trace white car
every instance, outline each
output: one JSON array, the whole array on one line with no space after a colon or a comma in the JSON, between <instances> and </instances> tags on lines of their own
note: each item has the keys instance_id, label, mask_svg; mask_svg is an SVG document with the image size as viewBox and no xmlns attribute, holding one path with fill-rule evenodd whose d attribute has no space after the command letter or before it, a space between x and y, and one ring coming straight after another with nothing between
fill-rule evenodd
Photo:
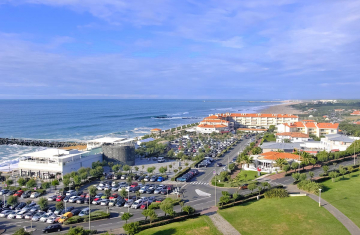
<instances>
[{"instance_id":1,"label":"white car","mask_svg":"<svg viewBox=\"0 0 360 235\"><path fill-rule=\"evenodd\" d=\"M22 219L26 216L24 215L29 211L27 210L23 210L19 212L18 212L16 216L16 219Z\"/></svg>"},{"instance_id":2,"label":"white car","mask_svg":"<svg viewBox=\"0 0 360 235\"><path fill-rule=\"evenodd\" d=\"M70 190L66 192L66 196L70 196L75 194L77 192L74 190Z\"/></svg>"},{"instance_id":3,"label":"white car","mask_svg":"<svg viewBox=\"0 0 360 235\"><path fill-rule=\"evenodd\" d=\"M51 213L47 213L42 216L39 221L42 222L46 222L48 219L49 218L54 214L50 212Z\"/></svg>"},{"instance_id":4,"label":"white car","mask_svg":"<svg viewBox=\"0 0 360 235\"><path fill-rule=\"evenodd\" d=\"M124 207L131 207L131 206L133 203L133 199L129 199L125 204Z\"/></svg>"},{"instance_id":5,"label":"white car","mask_svg":"<svg viewBox=\"0 0 360 235\"><path fill-rule=\"evenodd\" d=\"M38 198L40 195L41 194L37 192L33 192L30 196L30 198Z\"/></svg>"},{"instance_id":6,"label":"white car","mask_svg":"<svg viewBox=\"0 0 360 235\"><path fill-rule=\"evenodd\" d=\"M111 185L113 187L117 186L119 184L115 181L113 181Z\"/></svg>"},{"instance_id":7,"label":"white car","mask_svg":"<svg viewBox=\"0 0 360 235\"><path fill-rule=\"evenodd\" d=\"M111 188L111 191L118 191L119 189L119 187L117 186L115 186Z\"/></svg>"},{"instance_id":8,"label":"white car","mask_svg":"<svg viewBox=\"0 0 360 235\"><path fill-rule=\"evenodd\" d=\"M105 189L105 186L100 186L100 184L97 188L97 190L101 191Z\"/></svg>"},{"instance_id":9,"label":"white car","mask_svg":"<svg viewBox=\"0 0 360 235\"><path fill-rule=\"evenodd\" d=\"M9 214L8 214L7 218L10 219L15 219L17 214L15 213L17 212L13 211Z\"/></svg>"},{"instance_id":10,"label":"white car","mask_svg":"<svg viewBox=\"0 0 360 235\"><path fill-rule=\"evenodd\" d=\"M46 223L53 224L58 216L54 215L52 216L50 216L46 221Z\"/></svg>"},{"instance_id":11,"label":"white car","mask_svg":"<svg viewBox=\"0 0 360 235\"><path fill-rule=\"evenodd\" d=\"M69 198L69 201L70 203L74 203L81 197L77 196L73 196Z\"/></svg>"},{"instance_id":12,"label":"white car","mask_svg":"<svg viewBox=\"0 0 360 235\"><path fill-rule=\"evenodd\" d=\"M8 216L12 211L13 210L5 210L0 213L0 217L2 217L3 218Z\"/></svg>"}]
</instances>

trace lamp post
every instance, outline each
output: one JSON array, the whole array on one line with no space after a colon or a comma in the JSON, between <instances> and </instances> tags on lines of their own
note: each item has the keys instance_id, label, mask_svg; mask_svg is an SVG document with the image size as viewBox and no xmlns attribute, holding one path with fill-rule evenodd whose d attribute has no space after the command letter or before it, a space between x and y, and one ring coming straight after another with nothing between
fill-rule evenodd
<instances>
[{"instance_id":1,"label":"lamp post","mask_svg":"<svg viewBox=\"0 0 360 235\"><path fill-rule=\"evenodd\" d=\"M91 220L90 216L91 212L90 205L91 205L90 200L91 202L91 196L89 193L89 230L91 230L91 224L90 226Z\"/></svg>"},{"instance_id":2,"label":"lamp post","mask_svg":"<svg viewBox=\"0 0 360 235\"><path fill-rule=\"evenodd\" d=\"M323 189L319 189L319 207L321 207L321 190Z\"/></svg>"},{"instance_id":3,"label":"lamp post","mask_svg":"<svg viewBox=\"0 0 360 235\"><path fill-rule=\"evenodd\" d=\"M355 153L356 139L354 142L354 166L356 164L355 161L356 156Z\"/></svg>"},{"instance_id":4,"label":"lamp post","mask_svg":"<svg viewBox=\"0 0 360 235\"><path fill-rule=\"evenodd\" d=\"M217 182L216 181L217 181L216 176L216 164L215 167L214 173L215 177L215 206L216 208L216 186Z\"/></svg>"}]
</instances>

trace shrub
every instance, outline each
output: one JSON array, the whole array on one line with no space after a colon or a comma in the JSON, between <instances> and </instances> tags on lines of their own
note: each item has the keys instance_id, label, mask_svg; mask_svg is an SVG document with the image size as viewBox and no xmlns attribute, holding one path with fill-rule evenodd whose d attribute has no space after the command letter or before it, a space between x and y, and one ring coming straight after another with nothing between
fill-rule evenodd
<instances>
[{"instance_id":1,"label":"shrub","mask_svg":"<svg viewBox=\"0 0 360 235\"><path fill-rule=\"evenodd\" d=\"M91 221L96 220L107 218L111 217L110 216L110 213L108 213L101 211L94 211L96 212L92 212L90 215L90 217ZM89 221L89 217L85 217L87 218L84 218L84 222L88 222Z\"/></svg>"},{"instance_id":2,"label":"shrub","mask_svg":"<svg viewBox=\"0 0 360 235\"><path fill-rule=\"evenodd\" d=\"M74 216L70 218L64 222L64 225L71 224L80 223L84 221L84 217L76 216Z\"/></svg>"},{"instance_id":3,"label":"shrub","mask_svg":"<svg viewBox=\"0 0 360 235\"><path fill-rule=\"evenodd\" d=\"M275 188L271 189L265 192L264 195L265 198L283 198L288 197L288 193L285 189L279 188Z\"/></svg>"},{"instance_id":4,"label":"shrub","mask_svg":"<svg viewBox=\"0 0 360 235\"><path fill-rule=\"evenodd\" d=\"M313 181L307 180L303 180L297 184L297 187L302 190L318 195L319 191L319 189L322 189L322 185Z\"/></svg>"},{"instance_id":5,"label":"shrub","mask_svg":"<svg viewBox=\"0 0 360 235\"><path fill-rule=\"evenodd\" d=\"M177 173L174 177L171 178L172 181L174 181L179 177L180 177L184 174L188 172L191 168L189 167L187 167Z\"/></svg>"}]
</instances>

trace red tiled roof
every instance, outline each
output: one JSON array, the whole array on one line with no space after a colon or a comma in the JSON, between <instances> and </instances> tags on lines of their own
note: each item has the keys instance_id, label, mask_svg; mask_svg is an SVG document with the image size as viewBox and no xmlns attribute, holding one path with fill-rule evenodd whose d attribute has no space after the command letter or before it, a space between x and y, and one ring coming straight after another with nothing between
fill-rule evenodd
<instances>
[{"instance_id":1,"label":"red tiled roof","mask_svg":"<svg viewBox=\"0 0 360 235\"><path fill-rule=\"evenodd\" d=\"M302 133L298 132L285 132L281 133L276 133L277 136L287 136L301 138L309 138L309 135L307 134Z\"/></svg>"},{"instance_id":2,"label":"red tiled roof","mask_svg":"<svg viewBox=\"0 0 360 235\"><path fill-rule=\"evenodd\" d=\"M262 158L269 160L275 160L279 158L286 159L290 159L299 160L299 155L297 155L289 153L272 152L267 152L265 153L259 154L265 157Z\"/></svg>"},{"instance_id":3,"label":"red tiled roof","mask_svg":"<svg viewBox=\"0 0 360 235\"><path fill-rule=\"evenodd\" d=\"M161 131L161 129L157 128L155 128L150 131Z\"/></svg>"},{"instance_id":4,"label":"red tiled roof","mask_svg":"<svg viewBox=\"0 0 360 235\"><path fill-rule=\"evenodd\" d=\"M230 116L233 117L260 117L277 118L298 118L298 116L289 114L263 114L257 113L259 114L251 113L231 113Z\"/></svg>"},{"instance_id":5,"label":"red tiled roof","mask_svg":"<svg viewBox=\"0 0 360 235\"><path fill-rule=\"evenodd\" d=\"M308 128L316 128L316 124L313 122L308 122L304 124L306 125L305 126Z\"/></svg>"},{"instance_id":6,"label":"red tiled roof","mask_svg":"<svg viewBox=\"0 0 360 235\"><path fill-rule=\"evenodd\" d=\"M223 128L228 126L222 125L211 125L205 124L202 124L198 125L198 127L203 128Z\"/></svg>"},{"instance_id":7,"label":"red tiled roof","mask_svg":"<svg viewBox=\"0 0 360 235\"><path fill-rule=\"evenodd\" d=\"M319 123L317 124L318 128L325 129L338 129L339 123Z\"/></svg>"},{"instance_id":8,"label":"red tiled roof","mask_svg":"<svg viewBox=\"0 0 360 235\"><path fill-rule=\"evenodd\" d=\"M229 123L229 121L217 119L207 120L204 119L204 120L199 123L201 123L205 122L212 123Z\"/></svg>"},{"instance_id":9,"label":"red tiled roof","mask_svg":"<svg viewBox=\"0 0 360 235\"><path fill-rule=\"evenodd\" d=\"M353 113L350 114L353 115L360 115L360 111L356 111L358 110L354 111Z\"/></svg>"}]
</instances>

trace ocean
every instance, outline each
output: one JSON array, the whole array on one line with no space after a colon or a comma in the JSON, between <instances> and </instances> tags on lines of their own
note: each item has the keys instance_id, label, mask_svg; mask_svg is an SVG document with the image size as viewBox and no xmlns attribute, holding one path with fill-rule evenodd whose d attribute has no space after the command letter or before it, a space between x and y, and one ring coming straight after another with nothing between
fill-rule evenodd
<instances>
[{"instance_id":1,"label":"ocean","mask_svg":"<svg viewBox=\"0 0 360 235\"><path fill-rule=\"evenodd\" d=\"M0 137L5 138L27 138L31 139L84 141L105 136L128 137L142 136L149 133L154 128L167 129L181 125L198 122L210 114L229 112L240 112L253 113L270 105L274 105L274 103L254 102L236 102L224 100L217 102L205 100L173 100L118 100L0 100L0 113L1 117L0 126ZM17 158L22 154L43 149L36 147L12 146L0 146L0 167L5 165Z\"/></svg>"}]
</instances>

